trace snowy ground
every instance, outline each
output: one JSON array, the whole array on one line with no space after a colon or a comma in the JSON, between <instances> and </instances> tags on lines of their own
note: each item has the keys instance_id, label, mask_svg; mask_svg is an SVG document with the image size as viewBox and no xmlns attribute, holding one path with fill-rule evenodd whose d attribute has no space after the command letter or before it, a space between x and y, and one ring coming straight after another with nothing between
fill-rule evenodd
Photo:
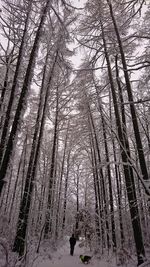
<instances>
[{"instance_id":1,"label":"snowy ground","mask_svg":"<svg viewBox=\"0 0 150 267\"><path fill-rule=\"evenodd\" d=\"M74 254L72 257L69 253L69 245L66 245L60 249L59 250L52 259L53 260L45 260L37 264L33 265L33 267L73 267L80 266L82 267L83 265L80 260L79 257L80 254L85 254L84 249L79 247L79 246L78 242L75 248ZM91 262L91 263L88 264L89 267L94 265L94 267L100 267L99 262L93 262L93 258ZM105 267L105 265L101 265L103 266ZM87 254L90 255L90 253Z\"/></svg>"},{"instance_id":2,"label":"snowy ground","mask_svg":"<svg viewBox=\"0 0 150 267\"><path fill-rule=\"evenodd\" d=\"M43 259L43 260L38 258L38 261L35 261L33 265L33 267L84 267L84 264L80 261L79 256L81 254L85 254L90 255L92 254L85 249L87 248L81 248L79 247L79 243L77 243L75 249L74 256L70 256L69 253L69 244L64 246L55 253L52 257L52 259ZM110 257L109 261L107 260L97 259L94 255L91 261L88 265L88 267L117 267L116 261L117 260L113 258L112 260ZM124 267L135 267L136 265L136 260L135 263L133 262L129 264L124 265Z\"/></svg>"},{"instance_id":3,"label":"snowy ground","mask_svg":"<svg viewBox=\"0 0 150 267\"><path fill-rule=\"evenodd\" d=\"M71 256L69 252L70 252L69 241L67 237L66 242L67 243L62 242L62 247L60 242L59 244L59 249L56 249L56 248L53 243L52 247L48 241L41 246L40 253L35 253L30 249L31 254L28 258L27 256L25 264L24 266L20 261L16 261L16 254L11 254L10 252L9 259L10 257L9 264L5 264L6 259L4 259L4 251L8 251L7 246L7 244L5 244L5 240L0 239L1 248L0 251L0 267L8 266L15 267L19 266L34 267L84 267L84 264L80 261L79 256L80 254L93 256L91 261L88 265L88 267L136 267L137 265L137 260L135 256L131 255L130 255L128 251L127 252L128 257L125 258L125 260L124 265L118 265L119 254L115 255L114 254L110 255L107 254L100 259L98 256L94 255L85 247L83 247L79 246L79 244L84 242L77 242L73 256ZM150 267L150 261L148 261L142 265L139 266L141 267ZM149 250L147 250L147 254L150 255ZM123 255L123 258L121 257L122 260L124 257ZM14 259L13 261L13 257L14 255Z\"/></svg>"}]
</instances>

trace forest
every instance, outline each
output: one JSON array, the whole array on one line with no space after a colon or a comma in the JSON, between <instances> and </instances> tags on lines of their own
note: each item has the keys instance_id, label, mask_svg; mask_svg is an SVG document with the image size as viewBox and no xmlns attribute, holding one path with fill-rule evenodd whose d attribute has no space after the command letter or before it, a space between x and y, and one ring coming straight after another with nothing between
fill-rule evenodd
<instances>
[{"instance_id":1,"label":"forest","mask_svg":"<svg viewBox=\"0 0 150 267\"><path fill-rule=\"evenodd\" d=\"M34 267L30 260L42 254L45 248L57 250L61 244L65 243L66 238L74 233L77 240L82 239L89 248L91 253L100 261L111 254L117 257L117 266L150 266L150 87L150 0L10 0L1 0L0 5L0 263L0 267Z\"/></svg>"}]
</instances>

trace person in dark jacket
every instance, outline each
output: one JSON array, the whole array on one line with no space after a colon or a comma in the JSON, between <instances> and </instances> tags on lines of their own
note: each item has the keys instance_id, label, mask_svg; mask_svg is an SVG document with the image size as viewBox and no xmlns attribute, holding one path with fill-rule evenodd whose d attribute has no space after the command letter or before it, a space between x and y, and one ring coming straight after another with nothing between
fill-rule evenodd
<instances>
[{"instance_id":1,"label":"person in dark jacket","mask_svg":"<svg viewBox=\"0 0 150 267\"><path fill-rule=\"evenodd\" d=\"M73 233L69 240L70 244L70 255L74 256L73 255L74 253L74 249L76 242L76 237L75 239L74 235Z\"/></svg>"}]
</instances>

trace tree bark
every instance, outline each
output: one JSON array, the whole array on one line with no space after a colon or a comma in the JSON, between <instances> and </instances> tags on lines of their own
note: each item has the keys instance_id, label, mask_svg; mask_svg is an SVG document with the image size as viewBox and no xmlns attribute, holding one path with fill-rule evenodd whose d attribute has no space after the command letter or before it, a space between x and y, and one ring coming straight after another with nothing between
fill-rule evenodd
<instances>
[{"instance_id":1,"label":"tree bark","mask_svg":"<svg viewBox=\"0 0 150 267\"><path fill-rule=\"evenodd\" d=\"M99 169L98 174L99 172L99 178L101 187L101 192L99 192L98 194L98 198L101 194L102 191L102 193L103 196L102 201L104 204L104 205L102 208L103 212L105 215L106 232L107 242L107 246L109 250L110 244L109 231L108 214L108 209L107 211L108 206L107 195L105 181L103 172L102 167L97 168ZM89 104L88 106L88 110L89 114L90 122L92 129L94 137L95 143L95 148L97 152L98 162L99 166L101 166L101 156L99 147L98 140L95 127L93 117L90 108Z\"/></svg>"},{"instance_id":2,"label":"tree bark","mask_svg":"<svg viewBox=\"0 0 150 267\"><path fill-rule=\"evenodd\" d=\"M44 237L44 238L48 238L48 236L50 228L51 219L52 203L52 193L54 182L54 177L55 165L56 151L56 147L58 135L58 124L59 106L58 93L58 89L57 87L56 98L56 112L55 117L54 134L53 141L52 154L51 163L49 179L48 196L47 209L45 222Z\"/></svg>"},{"instance_id":3,"label":"tree bark","mask_svg":"<svg viewBox=\"0 0 150 267\"><path fill-rule=\"evenodd\" d=\"M107 0L108 5L109 7L110 13L114 27L118 43L121 57L124 75L125 80L126 84L126 88L128 95L128 99L130 104L130 108L132 119L133 126L136 143L138 152L140 166L141 168L141 172L144 180L149 182L150 185L150 180L148 174L145 158L144 154L143 147L140 134L137 117L134 103L132 91L127 67L126 60L123 48L122 42L117 25L114 14L113 9L111 2L111 0Z\"/></svg>"},{"instance_id":4,"label":"tree bark","mask_svg":"<svg viewBox=\"0 0 150 267\"><path fill-rule=\"evenodd\" d=\"M66 214L67 200L67 193L68 185L69 171L70 156L70 150L67 157L67 169L65 181L65 185L64 196L63 211L63 218L62 227L62 231L64 231L66 219Z\"/></svg>"},{"instance_id":5,"label":"tree bark","mask_svg":"<svg viewBox=\"0 0 150 267\"><path fill-rule=\"evenodd\" d=\"M102 37L104 46L104 50L106 59L108 72L110 83L113 101L117 127L119 142L120 140L120 145L122 161L124 171L126 186L127 193L129 204L133 230L135 243L136 247L137 256L138 260L138 265L139 263L141 264L143 258L143 263L144 261L145 255L145 251L144 247L142 234L140 221L138 208L136 194L134 180L133 171L130 163L128 159L129 151L128 143L127 138L123 132L122 129L121 119L120 119L118 106L115 88L112 74L110 61L106 43L104 30L102 22L101 23Z\"/></svg>"},{"instance_id":6,"label":"tree bark","mask_svg":"<svg viewBox=\"0 0 150 267\"><path fill-rule=\"evenodd\" d=\"M25 101L25 100L32 77L32 70L34 66L36 57L42 29L43 27L47 12L48 12L50 0L47 0L46 4L43 10L38 28L35 38L30 57L28 65L26 72L24 81L20 96L15 115L10 134L8 140L7 144L3 158L0 169L0 196L1 194L4 183L4 180L7 170L10 159L14 146L14 140L16 136L17 130L21 119L21 115L24 107Z\"/></svg>"},{"instance_id":7,"label":"tree bark","mask_svg":"<svg viewBox=\"0 0 150 267\"><path fill-rule=\"evenodd\" d=\"M102 106L100 106L102 125L103 132L103 136L105 148L105 153L107 168L108 181L109 187L109 193L110 203L111 219L112 236L113 248L115 250L117 245L116 242L115 223L114 216L114 205L113 196L112 185L112 181L111 181L112 179L110 167L109 161L110 163L109 154L107 140L105 123L103 113L101 107Z\"/></svg>"},{"instance_id":8,"label":"tree bark","mask_svg":"<svg viewBox=\"0 0 150 267\"><path fill-rule=\"evenodd\" d=\"M64 168L66 153L67 145L68 137L69 125L69 121L68 123L67 130L65 140L64 149L62 163L61 169L60 180L59 187L58 198L57 202L56 217L56 226L55 235L57 240L58 234L58 226L60 223L59 224L60 208L60 202L62 190L62 180L64 173Z\"/></svg>"},{"instance_id":9,"label":"tree bark","mask_svg":"<svg viewBox=\"0 0 150 267\"><path fill-rule=\"evenodd\" d=\"M20 69L21 63L22 63L22 59L24 48L25 41L27 32L28 26L29 17L32 4L32 0L29 3L28 13L27 14L26 18L22 37L17 60L15 72L12 84L11 92L6 112L5 119L2 132L0 144L0 164L1 166L3 156L8 134L8 131L10 123L10 117L15 96L17 84L18 77ZM5 88L6 86L6 80L5 82ZM8 75L8 73L5 74Z\"/></svg>"},{"instance_id":10,"label":"tree bark","mask_svg":"<svg viewBox=\"0 0 150 267\"><path fill-rule=\"evenodd\" d=\"M95 202L95 217L96 233L98 240L98 245L100 245L100 239L101 241L102 255L103 253L103 247L105 247L105 243L104 226L104 217L103 213L101 196L100 191L100 186L99 182L98 169L96 155L92 133L91 132L90 136L91 158L92 162L92 170L94 181Z\"/></svg>"},{"instance_id":11,"label":"tree bark","mask_svg":"<svg viewBox=\"0 0 150 267\"><path fill-rule=\"evenodd\" d=\"M40 148L41 141L43 133L43 129L45 120L45 113L47 105L49 88L50 83L52 79L52 77L57 59L57 52L55 58L50 74L49 79L46 90L44 98L44 105L43 102L43 96L42 98L44 84L45 80L45 75L47 64L47 57L46 60L45 67L43 77L43 82L42 82L40 98L39 107L36 122L34 135L33 139L28 168L25 185L23 197L21 202L19 215L17 227L17 231L14 243L13 250L18 252L21 257L24 253L25 245L26 231L28 223L28 219L30 208L34 183L37 164Z\"/></svg>"}]
</instances>

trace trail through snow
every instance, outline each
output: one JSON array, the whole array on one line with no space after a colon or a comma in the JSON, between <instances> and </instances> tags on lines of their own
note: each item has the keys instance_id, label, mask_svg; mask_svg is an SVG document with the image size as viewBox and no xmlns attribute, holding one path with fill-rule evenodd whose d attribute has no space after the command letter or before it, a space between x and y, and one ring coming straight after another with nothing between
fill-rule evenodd
<instances>
[{"instance_id":1,"label":"trail through snow","mask_svg":"<svg viewBox=\"0 0 150 267\"><path fill-rule=\"evenodd\" d=\"M33 266L34 267L84 267L85 265L80 261L79 256L80 254L84 254L91 255L91 253L85 248L81 248L80 249L79 244L78 241L75 247L74 255L72 257L69 253L70 249L69 248L69 244L66 245L61 247L55 254L50 256L52 256L52 259L42 259L39 261L34 263ZM110 261L104 260L100 260L94 257L92 257L92 259L90 263L89 262L88 267L117 267L115 259L109 260ZM132 267L137 266L133 264L132 264ZM124 266L128 266L130 265L126 265Z\"/></svg>"},{"instance_id":2,"label":"trail through snow","mask_svg":"<svg viewBox=\"0 0 150 267\"><path fill-rule=\"evenodd\" d=\"M86 253L86 249L84 248L80 248L79 245L78 241L75 247L74 255L72 257L69 253L70 250L69 245L69 244L64 246L58 250L58 251L54 256L53 255L51 260L47 259L46 261L46 259L38 263L36 263L32 266L35 267L84 267L85 265L80 261L79 256L81 254L86 254L91 255L90 251ZM88 267L108 267L109 265L105 263L103 263L97 260L92 258L91 262L88 265ZM113 267L112 265L111 267Z\"/></svg>"}]
</instances>

